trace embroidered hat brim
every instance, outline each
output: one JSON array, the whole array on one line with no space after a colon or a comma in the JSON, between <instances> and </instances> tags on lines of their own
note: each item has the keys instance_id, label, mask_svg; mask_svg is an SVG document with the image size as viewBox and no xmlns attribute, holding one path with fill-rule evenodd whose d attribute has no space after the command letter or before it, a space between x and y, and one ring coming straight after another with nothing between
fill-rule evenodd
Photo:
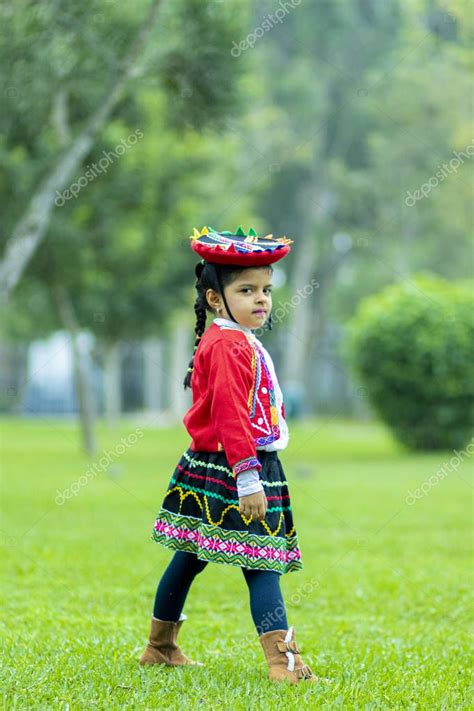
<instances>
[{"instance_id":1,"label":"embroidered hat brim","mask_svg":"<svg viewBox=\"0 0 474 711\"><path fill-rule=\"evenodd\" d=\"M251 227L246 235L241 226L233 233L226 231L218 232L210 227L203 227L200 232L195 228L191 237L191 247L200 257L209 262L221 264L232 264L247 267L265 265L277 262L286 256L291 250L290 245L294 241L285 237L275 238L271 235L259 236Z\"/></svg>"}]
</instances>

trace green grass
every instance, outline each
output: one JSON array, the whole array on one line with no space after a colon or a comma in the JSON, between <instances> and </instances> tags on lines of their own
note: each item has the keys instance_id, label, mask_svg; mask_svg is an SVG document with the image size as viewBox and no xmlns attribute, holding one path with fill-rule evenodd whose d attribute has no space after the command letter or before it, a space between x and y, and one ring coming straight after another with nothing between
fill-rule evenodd
<instances>
[{"instance_id":1,"label":"green grass","mask_svg":"<svg viewBox=\"0 0 474 711\"><path fill-rule=\"evenodd\" d=\"M55 503L56 494L84 474L90 462L78 451L75 423L59 421L6 421L2 422L3 442L2 466L3 480L1 539L5 574L3 628L5 644L3 678L4 708L105 709L278 709L446 709L473 708L468 683L472 661L469 652L471 566L471 517L472 467L468 459L411 506L405 502L406 495L435 473L453 453L411 454L399 448L381 426L329 420L292 425L290 446L280 455L290 486L304 569L281 577L290 623L294 625L304 659L318 676L330 678L331 684L289 687L269 683L263 656L250 616L246 586L240 569L211 563L196 580L187 600L180 642L185 653L208 664L205 668L141 668L137 662L147 638L154 591L172 552L151 541L150 532L174 466L190 441L183 427L165 430L143 428L144 436L104 473L100 473L61 506ZM129 421L113 432L99 427L101 448L112 449L136 427Z\"/></svg>"}]
</instances>

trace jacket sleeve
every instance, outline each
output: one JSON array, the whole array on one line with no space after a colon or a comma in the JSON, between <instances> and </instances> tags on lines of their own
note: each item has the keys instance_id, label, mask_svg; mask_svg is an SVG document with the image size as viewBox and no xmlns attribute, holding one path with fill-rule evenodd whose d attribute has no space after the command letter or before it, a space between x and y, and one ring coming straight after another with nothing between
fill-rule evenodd
<instances>
[{"instance_id":1,"label":"jacket sleeve","mask_svg":"<svg viewBox=\"0 0 474 711\"><path fill-rule=\"evenodd\" d=\"M210 356L209 385L211 392L211 415L217 437L222 445L234 477L244 470L253 469L262 470L258 458L249 415L249 398L253 383L252 360L251 346L247 343L239 342L232 339L223 339L214 343Z\"/></svg>"}]
</instances>

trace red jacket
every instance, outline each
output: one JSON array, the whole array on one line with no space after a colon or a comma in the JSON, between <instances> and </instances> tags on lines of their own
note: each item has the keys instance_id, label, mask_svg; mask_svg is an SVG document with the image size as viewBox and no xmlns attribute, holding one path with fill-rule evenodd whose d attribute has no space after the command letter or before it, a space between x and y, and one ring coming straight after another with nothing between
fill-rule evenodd
<instances>
[{"instance_id":1,"label":"red jacket","mask_svg":"<svg viewBox=\"0 0 474 711\"><path fill-rule=\"evenodd\" d=\"M190 447L197 451L224 451L234 476L250 468L262 469L257 456L257 446L264 446L279 439L280 431L274 385L264 357L253 334L234 329L221 329L216 323L212 323L202 336L195 354L192 381L193 404L183 418L183 422L192 439ZM280 415L285 416L283 403Z\"/></svg>"}]
</instances>

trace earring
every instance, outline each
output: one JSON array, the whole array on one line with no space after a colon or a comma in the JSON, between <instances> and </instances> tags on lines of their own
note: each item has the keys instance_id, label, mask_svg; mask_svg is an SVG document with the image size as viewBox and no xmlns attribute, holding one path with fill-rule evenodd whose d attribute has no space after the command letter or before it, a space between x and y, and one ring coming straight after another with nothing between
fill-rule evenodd
<instances>
[{"instance_id":1,"label":"earring","mask_svg":"<svg viewBox=\"0 0 474 711\"><path fill-rule=\"evenodd\" d=\"M265 330L268 331L270 330L271 331L273 327L272 322L272 313L270 312L269 316L265 324L264 325Z\"/></svg>"}]
</instances>

